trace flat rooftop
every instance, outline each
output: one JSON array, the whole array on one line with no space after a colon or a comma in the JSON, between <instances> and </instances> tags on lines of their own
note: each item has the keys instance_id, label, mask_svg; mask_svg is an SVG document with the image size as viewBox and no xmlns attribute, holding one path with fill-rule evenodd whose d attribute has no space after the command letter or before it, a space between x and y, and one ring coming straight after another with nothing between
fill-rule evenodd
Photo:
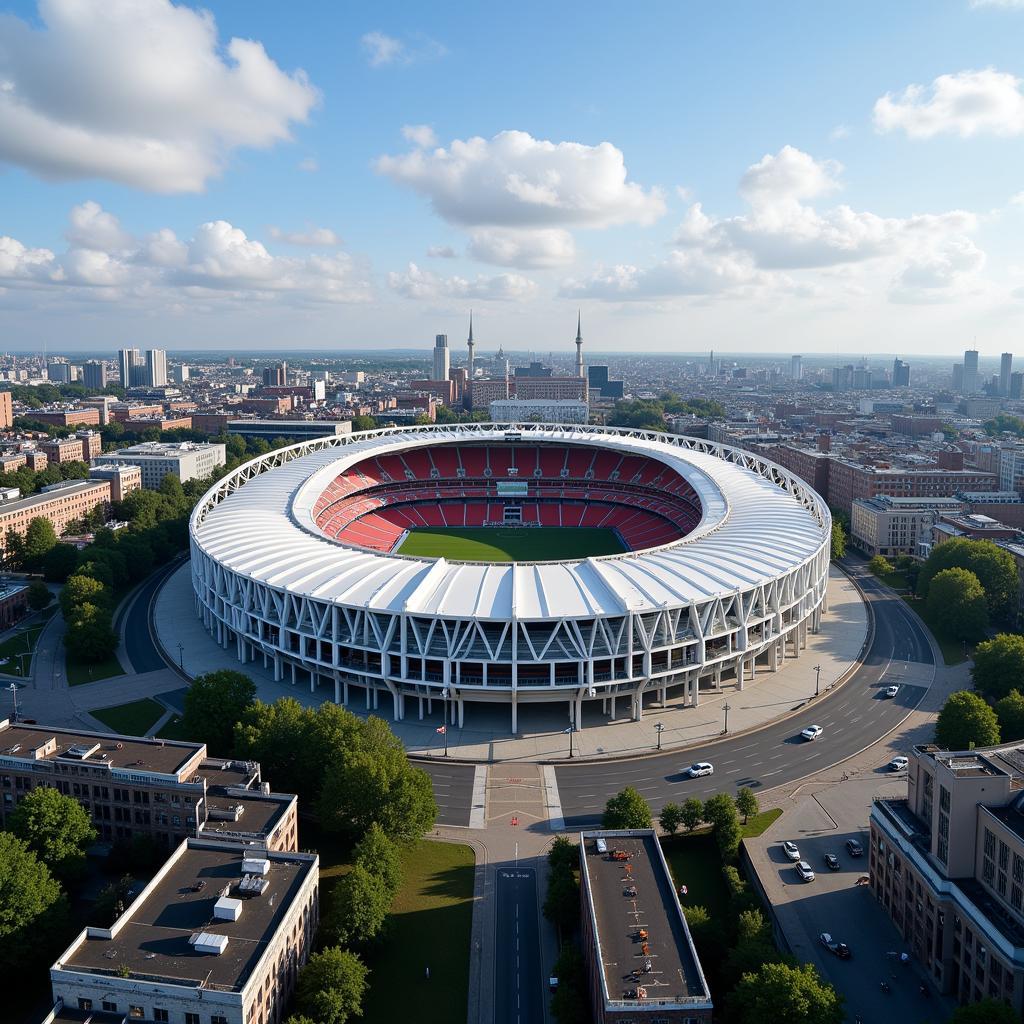
<instances>
[{"instance_id":1,"label":"flat rooftop","mask_svg":"<svg viewBox=\"0 0 1024 1024\"><path fill-rule=\"evenodd\" d=\"M237 885L242 876L242 859L255 853L238 848L211 848L190 842L151 891L131 905L115 938L87 937L57 967L67 970L116 975L126 968L141 980L163 980L235 991L243 987L316 863L315 856L296 854L269 854L271 866L265 877L269 884L264 894L243 899L240 917L234 921L214 919L214 905L227 887L230 898L238 898ZM188 940L192 935L205 932L229 937L226 949L219 955L198 953ZM198 882L206 883L197 891Z\"/></svg>"},{"instance_id":2,"label":"flat rooftop","mask_svg":"<svg viewBox=\"0 0 1024 1024\"><path fill-rule=\"evenodd\" d=\"M31 762L61 758L83 764L177 776L202 748L203 744L152 740L134 737L50 728L43 726L0 722L0 757L12 757ZM85 757L77 757L67 752L74 747L89 750L95 746L96 750ZM33 751L52 746L50 751L35 757Z\"/></svg>"},{"instance_id":3,"label":"flat rooftop","mask_svg":"<svg viewBox=\"0 0 1024 1024\"><path fill-rule=\"evenodd\" d=\"M582 842L602 957L605 985L609 1001L650 1005L655 1002L710 1000L693 948L683 924L672 882L664 868L653 833L629 836L611 834L606 838L609 854L598 854L593 836L601 833L586 833ZM626 851L629 859L622 861L610 859L612 849ZM648 957L652 963L652 971L635 977L632 972L642 970ZM647 1000L638 1000L634 994L638 984L646 989ZM648 953L643 953L640 929L647 930ZM636 886L636 896L626 895L628 886Z\"/></svg>"},{"instance_id":4,"label":"flat rooftop","mask_svg":"<svg viewBox=\"0 0 1024 1024\"><path fill-rule=\"evenodd\" d=\"M223 795L208 793L206 800L207 808L211 815L203 825L201 831L203 836L214 839L218 833L239 833L267 836L280 821L293 798L289 796ZM215 811L231 815L225 818L212 816Z\"/></svg>"},{"instance_id":5,"label":"flat rooftop","mask_svg":"<svg viewBox=\"0 0 1024 1024\"><path fill-rule=\"evenodd\" d=\"M87 492L103 486L103 482L96 480L83 480L71 482L65 482L51 490L1 503L0 512L9 513L47 504L53 501Z\"/></svg>"}]
</instances>

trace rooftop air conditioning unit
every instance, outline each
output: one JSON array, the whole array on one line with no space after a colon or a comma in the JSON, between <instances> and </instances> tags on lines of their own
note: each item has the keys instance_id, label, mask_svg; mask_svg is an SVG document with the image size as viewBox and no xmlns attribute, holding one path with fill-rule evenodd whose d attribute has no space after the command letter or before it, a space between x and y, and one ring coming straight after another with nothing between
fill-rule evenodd
<instances>
[{"instance_id":1,"label":"rooftop air conditioning unit","mask_svg":"<svg viewBox=\"0 0 1024 1024\"><path fill-rule=\"evenodd\" d=\"M244 874L267 875L270 870L271 864L270 859L250 857L244 857L241 869Z\"/></svg>"},{"instance_id":2,"label":"rooftop air conditioning unit","mask_svg":"<svg viewBox=\"0 0 1024 1024\"><path fill-rule=\"evenodd\" d=\"M230 898L226 896L223 896L216 901L214 908L214 918L218 920L231 921L237 921L241 915L242 909L242 901L237 899Z\"/></svg>"},{"instance_id":3,"label":"rooftop air conditioning unit","mask_svg":"<svg viewBox=\"0 0 1024 1024\"><path fill-rule=\"evenodd\" d=\"M220 956L225 950L229 941L228 936L205 932L191 935L189 942L198 953Z\"/></svg>"}]
</instances>

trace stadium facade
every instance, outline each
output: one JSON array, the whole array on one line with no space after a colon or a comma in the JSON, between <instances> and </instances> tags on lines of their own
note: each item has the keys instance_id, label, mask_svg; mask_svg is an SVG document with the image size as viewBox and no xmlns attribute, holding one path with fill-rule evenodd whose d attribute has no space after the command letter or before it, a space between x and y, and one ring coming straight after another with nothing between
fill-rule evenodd
<instances>
[{"instance_id":1,"label":"stadium facade","mask_svg":"<svg viewBox=\"0 0 1024 1024\"><path fill-rule=\"evenodd\" d=\"M581 723L583 701L599 700L612 715L625 704L638 720L646 699L664 702L669 693L696 707L703 688L734 674L742 688L760 668L775 670L786 657L798 655L826 609L831 523L827 504L802 480L752 453L695 438L626 429L564 425L476 423L383 430L311 440L257 457L216 483L195 508L190 525L193 581L197 612L218 642L245 663L259 658L278 678L304 684L339 702L390 709L396 719L431 713L438 700L461 726L469 701L507 704L514 732L520 703L566 701L571 721ZM410 529L493 526L614 529L624 553L564 561L481 563L397 554Z\"/></svg>"}]
</instances>

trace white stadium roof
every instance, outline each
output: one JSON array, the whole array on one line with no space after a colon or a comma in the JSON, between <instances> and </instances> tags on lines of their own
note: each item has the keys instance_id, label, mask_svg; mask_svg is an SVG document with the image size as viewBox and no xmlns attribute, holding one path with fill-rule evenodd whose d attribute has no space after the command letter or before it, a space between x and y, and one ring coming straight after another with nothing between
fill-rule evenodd
<instances>
[{"instance_id":1,"label":"white stadium roof","mask_svg":"<svg viewBox=\"0 0 1024 1024\"><path fill-rule=\"evenodd\" d=\"M520 443L547 442L615 447L664 461L685 477L700 497L705 512L698 527L686 537L660 548L569 562L485 564L383 554L322 537L312 520L312 506L334 477L351 463L388 451L449 443L506 443L510 427L475 424L470 429L398 430L322 447L251 478L210 508L202 501L192 524L194 540L210 557L230 571L292 593L371 611L506 620L605 616L659 610L745 589L789 572L815 555L824 541L824 528L815 515L784 487L739 464L665 441L595 428L525 426Z\"/></svg>"}]
</instances>

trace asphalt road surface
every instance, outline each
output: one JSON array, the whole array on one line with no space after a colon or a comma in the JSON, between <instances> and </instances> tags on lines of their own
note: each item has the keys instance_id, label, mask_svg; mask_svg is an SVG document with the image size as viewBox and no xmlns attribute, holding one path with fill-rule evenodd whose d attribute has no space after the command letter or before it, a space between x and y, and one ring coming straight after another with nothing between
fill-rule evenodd
<instances>
[{"instance_id":1,"label":"asphalt road surface","mask_svg":"<svg viewBox=\"0 0 1024 1024\"><path fill-rule=\"evenodd\" d=\"M427 771L431 778L438 807L437 824L451 826L468 826L470 821L475 771L475 766L468 764L420 761L415 761L416 765Z\"/></svg>"},{"instance_id":2,"label":"asphalt road surface","mask_svg":"<svg viewBox=\"0 0 1024 1024\"><path fill-rule=\"evenodd\" d=\"M534 870L525 868L502 868L497 871L496 884L495 972L494 1024L535 1024L543 1019L541 963L537 905L537 884Z\"/></svg>"},{"instance_id":3,"label":"asphalt road surface","mask_svg":"<svg viewBox=\"0 0 1024 1024\"><path fill-rule=\"evenodd\" d=\"M165 669L167 665L152 639L150 632L150 606L156 593L170 574L179 568L181 563L177 559L163 569L154 573L140 586L125 613L125 649L135 671L141 673Z\"/></svg>"},{"instance_id":4,"label":"asphalt road surface","mask_svg":"<svg viewBox=\"0 0 1024 1024\"><path fill-rule=\"evenodd\" d=\"M927 634L902 600L869 575L861 563L850 567L864 590L875 616L875 633L864 663L840 689L813 700L806 710L760 730L698 747L633 761L582 763L555 768L565 825L572 829L598 824L607 799L629 784L637 788L657 814L668 801L681 802L692 795L702 799L746 785L756 791L799 779L838 762L868 746L889 731L919 703L926 692L923 687L906 684L900 679L910 664L935 664ZM692 780L683 777L682 770L695 761L710 761L716 769L713 776ZM820 739L809 743L799 739L800 730L814 723L825 729ZM882 681L901 683L896 699L881 698Z\"/></svg>"}]
</instances>

